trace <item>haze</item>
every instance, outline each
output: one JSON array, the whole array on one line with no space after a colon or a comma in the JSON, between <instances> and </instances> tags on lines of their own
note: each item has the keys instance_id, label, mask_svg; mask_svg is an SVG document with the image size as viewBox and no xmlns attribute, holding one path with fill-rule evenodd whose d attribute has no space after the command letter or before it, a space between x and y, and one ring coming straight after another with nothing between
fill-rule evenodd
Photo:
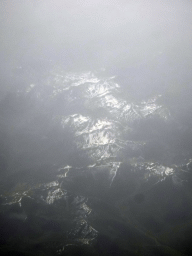
<instances>
[{"instance_id":1,"label":"haze","mask_svg":"<svg viewBox=\"0 0 192 256\"><path fill-rule=\"evenodd\" d=\"M97 0L87 1L64 1L60 0L54 1L49 0L35 1L9 1L0 2L0 17L1 51L0 55L1 65L1 91L10 86L10 72L17 67L29 65L39 68L45 68L46 63L51 62L57 65L62 65L67 71L104 70L110 74L116 75L119 82L126 87L136 88L145 91L157 90L161 89L165 90L173 84L177 86L188 84L191 78L191 59L192 51L191 46L192 32L192 6L191 1L154 1L150 0L136 1L129 0L125 1L108 0L104 1Z\"/></svg>"}]
</instances>

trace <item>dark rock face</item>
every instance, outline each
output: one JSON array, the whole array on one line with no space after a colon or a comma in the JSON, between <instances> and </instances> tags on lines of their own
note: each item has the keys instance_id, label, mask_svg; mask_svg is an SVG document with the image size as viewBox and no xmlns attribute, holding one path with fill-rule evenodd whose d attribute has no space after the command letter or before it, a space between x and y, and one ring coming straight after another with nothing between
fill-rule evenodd
<instances>
[{"instance_id":1,"label":"dark rock face","mask_svg":"<svg viewBox=\"0 0 192 256\"><path fill-rule=\"evenodd\" d=\"M6 172L8 167L8 163L5 155L0 155L0 171L1 173L5 173Z\"/></svg>"},{"instance_id":2,"label":"dark rock face","mask_svg":"<svg viewBox=\"0 0 192 256\"><path fill-rule=\"evenodd\" d=\"M134 201L139 204L143 202L144 202L145 198L144 194L140 193L136 194L134 197Z\"/></svg>"}]
</instances>

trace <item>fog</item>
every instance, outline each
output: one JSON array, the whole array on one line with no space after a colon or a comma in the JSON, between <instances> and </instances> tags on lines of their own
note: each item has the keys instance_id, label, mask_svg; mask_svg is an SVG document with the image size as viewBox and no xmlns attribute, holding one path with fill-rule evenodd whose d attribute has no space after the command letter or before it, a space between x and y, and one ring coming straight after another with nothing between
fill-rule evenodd
<instances>
[{"instance_id":1,"label":"fog","mask_svg":"<svg viewBox=\"0 0 192 256\"><path fill-rule=\"evenodd\" d=\"M191 42L192 36L191 32L192 26L192 5L190 1L164 1L152 1L148 0L144 1L118 1L114 0L100 1L64 1L60 0L54 1L47 0L37 1L20 1L1 1L0 5L1 15L0 27L1 41L0 53L1 65L1 79L4 80L9 74L10 70L20 66L31 65L38 68L49 62L62 65L64 69L72 71L87 70L104 70L109 73L118 77L119 81L127 87L136 88L139 90L158 90L161 88L166 89L170 86L181 86L187 83L191 78L191 59L192 55Z\"/></svg>"},{"instance_id":2,"label":"fog","mask_svg":"<svg viewBox=\"0 0 192 256\"><path fill-rule=\"evenodd\" d=\"M192 219L192 94L191 86L192 69L192 2L185 0L103 0L82 1L78 0L7 0L0 2L0 171L0 255L48 255L87 255L91 256L126 255L157 255L176 256L191 255Z\"/></svg>"}]
</instances>

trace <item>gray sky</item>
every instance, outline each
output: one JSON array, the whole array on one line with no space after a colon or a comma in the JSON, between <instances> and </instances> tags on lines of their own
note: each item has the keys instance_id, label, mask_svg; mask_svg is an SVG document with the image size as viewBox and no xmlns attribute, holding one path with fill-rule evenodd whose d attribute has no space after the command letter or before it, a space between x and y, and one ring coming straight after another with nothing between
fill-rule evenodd
<instances>
[{"instance_id":1,"label":"gray sky","mask_svg":"<svg viewBox=\"0 0 192 256\"><path fill-rule=\"evenodd\" d=\"M38 63L39 59L52 60L56 63L60 63L68 70L94 69L105 68L110 72L116 74L121 77L122 83L129 78L130 83L137 85L141 83L165 83L169 80L182 80L186 74L189 76L191 68L192 46L192 2L185 0L141 0L137 1L129 0L107 0L103 1L99 0L86 1L74 0L43 0L39 1L21 0L14 1L10 0L0 1L0 29L1 41L0 46L1 68L1 73L6 74L7 70L15 66L37 61Z\"/></svg>"}]
</instances>

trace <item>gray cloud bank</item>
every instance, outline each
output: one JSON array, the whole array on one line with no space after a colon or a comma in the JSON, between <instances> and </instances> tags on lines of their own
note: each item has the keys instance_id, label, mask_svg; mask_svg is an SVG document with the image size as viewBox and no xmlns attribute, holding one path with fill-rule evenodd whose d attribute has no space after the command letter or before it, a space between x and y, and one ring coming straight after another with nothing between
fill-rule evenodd
<instances>
[{"instance_id":1,"label":"gray cloud bank","mask_svg":"<svg viewBox=\"0 0 192 256\"><path fill-rule=\"evenodd\" d=\"M52 61L63 66L68 70L74 70L97 69L104 68L111 74L117 75L122 84L130 83L132 87L140 87L145 90L153 86L167 88L167 84L184 84L189 83L191 76L191 60L192 50L191 46L192 32L192 5L191 1L182 0L170 1L165 0L161 1L143 0L135 1L131 0L123 1L112 0L100 1L101 0L85 1L48 0L36 1L23 0L13 1L9 0L0 2L0 29L1 41L0 45L1 73L1 77L8 76L9 70L16 66L30 64L39 67L39 60Z\"/></svg>"}]
</instances>

